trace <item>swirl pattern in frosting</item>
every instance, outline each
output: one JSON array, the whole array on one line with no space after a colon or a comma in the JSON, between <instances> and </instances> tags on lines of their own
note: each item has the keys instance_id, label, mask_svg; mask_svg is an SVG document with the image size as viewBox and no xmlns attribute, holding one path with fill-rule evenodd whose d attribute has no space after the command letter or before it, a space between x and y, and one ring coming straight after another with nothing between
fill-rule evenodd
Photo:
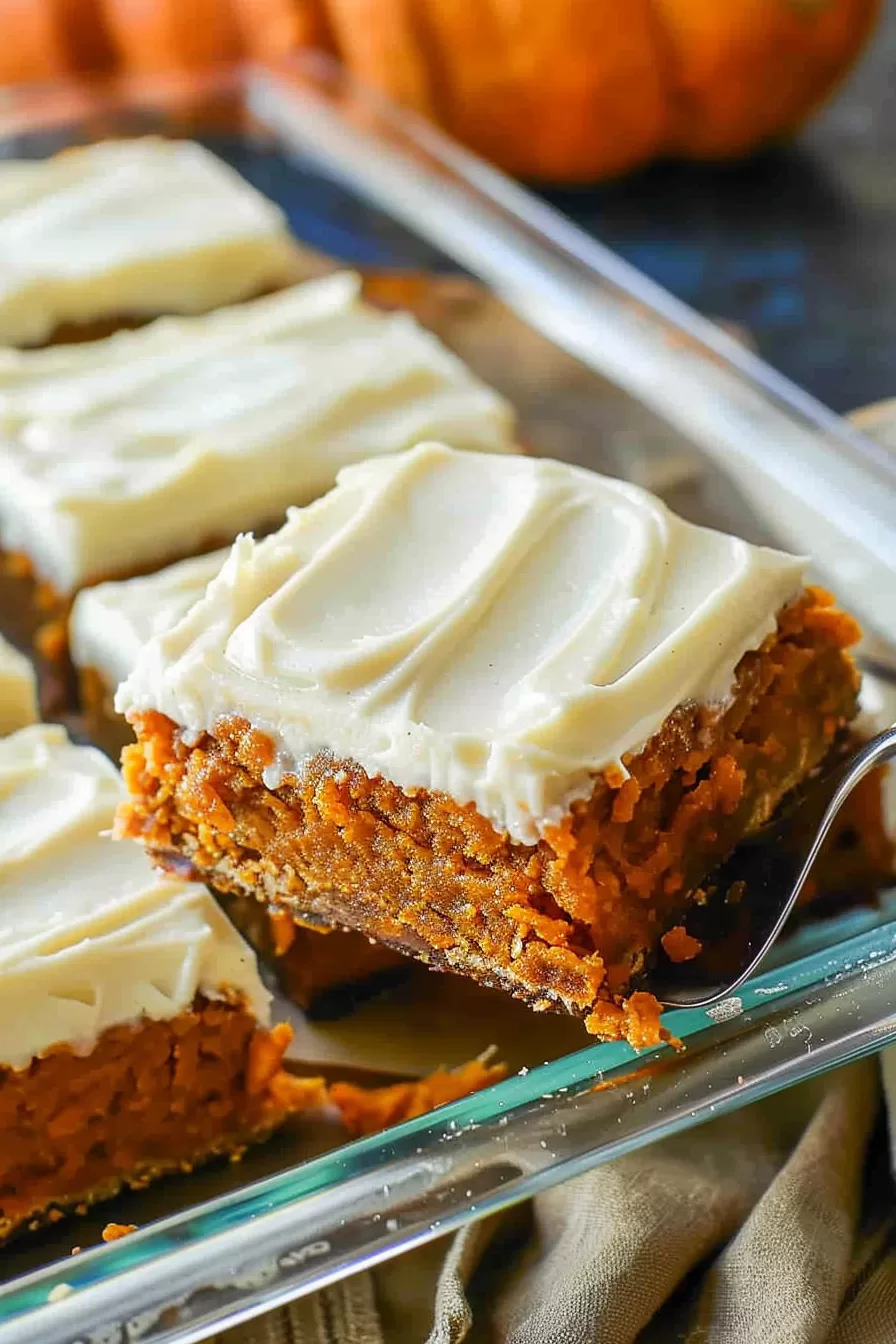
<instances>
[{"instance_id":1,"label":"swirl pattern in frosting","mask_svg":"<svg viewBox=\"0 0 896 1344\"><path fill-rule=\"evenodd\" d=\"M680 703L724 701L740 658L774 630L776 614L802 587L803 560L686 523L641 488L554 461L469 454L429 443L388 459L369 461L341 471L336 488L314 505L292 512L282 530L261 542L241 537L205 596L174 629L151 642L119 694L120 711L160 710L188 731L212 731L219 716L239 713L274 738L280 771L295 772L320 749L406 787L437 791L475 807L514 839L530 843L593 786L593 776L641 747Z\"/></svg>"},{"instance_id":2,"label":"swirl pattern in frosting","mask_svg":"<svg viewBox=\"0 0 896 1344\"><path fill-rule=\"evenodd\" d=\"M34 351L0 351L0 547L27 554L39 575L66 595L95 579L145 569L246 529L270 526L292 505L303 505L332 486L342 465L409 448L423 437L440 436L459 448L512 452L514 424L511 408L406 313L384 313L363 302L357 274L339 273L198 318L167 319L104 340Z\"/></svg>"}]
</instances>

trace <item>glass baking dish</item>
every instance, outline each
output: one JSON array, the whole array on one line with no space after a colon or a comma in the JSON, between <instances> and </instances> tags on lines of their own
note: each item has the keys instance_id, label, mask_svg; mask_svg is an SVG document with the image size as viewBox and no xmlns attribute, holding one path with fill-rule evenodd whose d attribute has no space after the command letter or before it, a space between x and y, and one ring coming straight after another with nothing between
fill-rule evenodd
<instances>
[{"instance_id":1,"label":"glass baking dish","mask_svg":"<svg viewBox=\"0 0 896 1344\"><path fill-rule=\"evenodd\" d=\"M61 86L0 94L0 155L37 157L83 140L153 132L200 138L285 208L307 253L309 273L346 261L363 269L372 298L411 307L474 367L518 404L524 446L637 480L690 518L816 554L821 572L875 632L867 654L887 674L896 628L896 466L881 448L770 370L734 337L689 311L547 207L425 126L358 89L331 62L312 57L287 63L96 88ZM714 1008L669 1014L666 1022L687 1048L637 1055L626 1045L588 1045L576 1023L538 1017L483 991L423 971L352 1016L350 1027L296 1023L299 1050L308 1068L365 1062L373 1069L415 1072L447 1061L444 1051L491 1035L519 1072L495 1087L372 1138L333 1148L334 1133L286 1135L244 1162L123 1198L92 1216L5 1249L0 1276L0 1344L198 1340L619 1155L876 1049L896 1038L896 903L882 903L804 927L779 947L766 973ZM110 1218L140 1225L129 1238L69 1257L72 1241L89 1244Z\"/></svg>"}]
</instances>

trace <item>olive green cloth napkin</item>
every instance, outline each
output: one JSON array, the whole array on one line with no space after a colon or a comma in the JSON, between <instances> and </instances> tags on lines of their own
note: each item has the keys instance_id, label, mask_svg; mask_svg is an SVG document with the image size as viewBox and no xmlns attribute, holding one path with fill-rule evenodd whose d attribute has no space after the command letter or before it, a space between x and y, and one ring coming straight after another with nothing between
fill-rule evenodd
<instances>
[{"instance_id":1,"label":"olive green cloth napkin","mask_svg":"<svg viewBox=\"0 0 896 1344\"><path fill-rule=\"evenodd\" d=\"M219 1344L490 1344L871 1344L896 1342L896 1218L890 1140L896 1133L896 1051L889 1051L603 1166L529 1202L218 1337Z\"/></svg>"}]
</instances>

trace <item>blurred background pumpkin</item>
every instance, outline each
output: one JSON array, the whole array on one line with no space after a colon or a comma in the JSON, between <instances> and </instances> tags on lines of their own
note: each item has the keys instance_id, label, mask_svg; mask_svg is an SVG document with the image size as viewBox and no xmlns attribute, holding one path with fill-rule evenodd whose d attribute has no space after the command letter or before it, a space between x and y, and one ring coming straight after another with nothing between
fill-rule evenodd
<instances>
[{"instance_id":1,"label":"blurred background pumpkin","mask_svg":"<svg viewBox=\"0 0 896 1344\"><path fill-rule=\"evenodd\" d=\"M454 135L510 172L529 178L572 184L617 175L660 155L706 159L735 157L796 128L833 88L862 48L881 6L878 0L572 0L0 0L0 83L40 79L83 70L121 69L143 73L245 57L281 55L307 44L333 51L364 80L446 126Z\"/></svg>"}]
</instances>

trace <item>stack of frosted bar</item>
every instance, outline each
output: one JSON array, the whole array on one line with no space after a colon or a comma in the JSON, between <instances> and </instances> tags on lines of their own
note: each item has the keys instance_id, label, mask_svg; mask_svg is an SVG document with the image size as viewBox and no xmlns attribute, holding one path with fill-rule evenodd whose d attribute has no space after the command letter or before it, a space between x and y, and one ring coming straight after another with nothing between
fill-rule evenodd
<instances>
[{"instance_id":1,"label":"stack of frosted bar","mask_svg":"<svg viewBox=\"0 0 896 1344\"><path fill-rule=\"evenodd\" d=\"M362 458L388 454L435 433L460 447L502 452L512 447L512 417L508 406L405 313L381 313L360 300L358 277L344 272L197 318L166 319L98 341L0 355L0 596L19 641L33 640L42 629L44 653L65 652L64 619L75 593L95 583L155 571L166 563L229 543L240 530L266 531L280 523L288 506L306 503L331 486L340 467Z\"/></svg>"},{"instance_id":2,"label":"stack of frosted bar","mask_svg":"<svg viewBox=\"0 0 896 1344\"><path fill-rule=\"evenodd\" d=\"M120 814L120 830L144 843L157 862L199 875L220 890L293 916L300 924L353 930L429 964L507 991L538 1009L558 1008L580 1015L595 1036L647 1045L660 1039L659 1004L638 982L658 956L692 954L683 924L710 871L821 763L856 712L859 677L848 651L858 629L820 590L805 587L801 560L684 522L640 488L548 460L466 453L431 444L343 469L334 489L265 539L239 538L205 595L173 628L149 641L117 699L139 738L123 757L130 801Z\"/></svg>"},{"instance_id":3,"label":"stack of frosted bar","mask_svg":"<svg viewBox=\"0 0 896 1344\"><path fill-rule=\"evenodd\" d=\"M233 1155L326 1095L320 1081L295 1079L282 1066L289 1028L269 1025L270 1003L253 954L207 886L158 872L138 847L109 837L124 792L119 773L94 747L74 745L62 727L38 723L36 661L45 705L67 718L79 710L96 741L111 728L111 698L144 644L184 616L226 557L213 553L247 529L262 534L332 486L344 465L401 451L434 433L465 449L509 454L515 433L511 408L405 313L380 311L362 300L360 278L348 272L297 284L306 262L279 209L198 144L149 138L74 148L46 161L0 163L0 596L0 1188L0 1237L221 1153ZM244 920L258 941L278 954L296 999L302 1003L394 964L395 954L358 935L322 938L258 907L263 921ZM78 594L71 630L84 704L74 698L68 619Z\"/></svg>"},{"instance_id":4,"label":"stack of frosted bar","mask_svg":"<svg viewBox=\"0 0 896 1344\"><path fill-rule=\"evenodd\" d=\"M270 1025L270 996L261 984L254 955L203 887L159 874L137 848L117 845L108 837L123 791L119 773L96 749L72 745L62 727L37 724L36 676L27 658L0 638L0 1239L171 1171L182 1171L217 1154L236 1154L324 1096L321 1083L295 1080L280 1067L290 1031ZM0 306L0 340L11 346L46 341L70 328L84 335L94 323L109 327L162 312L197 313L287 282L294 250L279 211L198 146L141 141L73 151L47 163L0 164L0 248L6 268ZM0 523L7 584L20 584L26 600L14 606L5 587L0 606L4 628L30 634L54 607L41 559L79 544L64 505L83 494L100 461L88 426L75 423L89 400L88 386L60 373L67 357L62 349L0 353ZM9 533L35 540L34 555L9 553ZM47 391L46 416L21 418L22 399L38 404ZM102 366L94 362L94 396L101 396ZM30 455L34 470L20 474L16 464ZM78 347L86 368L92 346Z\"/></svg>"}]
</instances>

